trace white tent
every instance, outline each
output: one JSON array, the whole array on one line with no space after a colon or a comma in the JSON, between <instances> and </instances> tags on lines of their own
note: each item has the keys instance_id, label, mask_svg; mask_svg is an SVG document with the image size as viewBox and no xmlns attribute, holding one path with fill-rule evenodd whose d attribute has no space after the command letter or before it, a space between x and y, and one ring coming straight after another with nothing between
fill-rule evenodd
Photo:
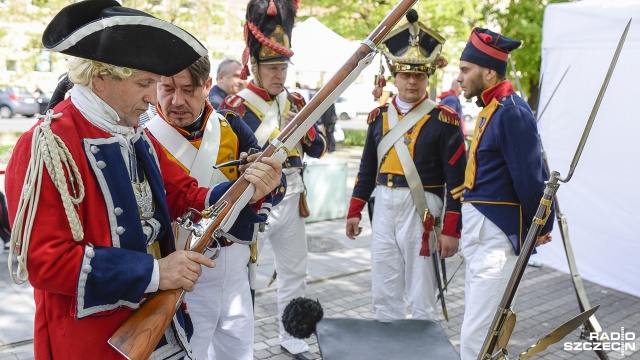
<instances>
[{"instance_id":1,"label":"white tent","mask_svg":"<svg viewBox=\"0 0 640 360\"><path fill-rule=\"evenodd\" d=\"M294 27L292 35L292 48L294 55L291 60L293 64L289 66L288 86L292 86L296 82L314 88L320 88L339 70L361 45L361 41L350 41L342 37L327 27L314 17L310 17ZM379 53L369 66L364 69L361 74L343 94L358 113L367 113L373 109L375 103L371 94L374 86L374 78L380 66Z\"/></svg>"},{"instance_id":2,"label":"white tent","mask_svg":"<svg viewBox=\"0 0 640 360\"><path fill-rule=\"evenodd\" d=\"M292 49L294 53L292 61L296 71L307 71L335 73L355 51L359 44L348 40L342 37L327 27L314 17L310 17L294 27L292 35Z\"/></svg>"},{"instance_id":3,"label":"white tent","mask_svg":"<svg viewBox=\"0 0 640 360\"><path fill-rule=\"evenodd\" d=\"M551 170L557 170L563 178L568 174L570 165L619 40L628 21L634 19L589 137L572 179L566 184L561 184L557 193L558 202L563 213L567 216L570 236L579 272L587 280L640 297L640 279L637 275L640 252L640 241L637 234L640 223L640 171L638 132L638 120L634 111L636 103L640 98L640 65L640 2L636 0L584 0L582 1L548 5L544 13L542 51L542 82L540 110L549 104L539 123L539 129ZM556 222L552 243L540 248L540 259L546 265L568 272L567 260ZM569 71L552 99L551 95L568 66Z\"/></svg>"}]
</instances>

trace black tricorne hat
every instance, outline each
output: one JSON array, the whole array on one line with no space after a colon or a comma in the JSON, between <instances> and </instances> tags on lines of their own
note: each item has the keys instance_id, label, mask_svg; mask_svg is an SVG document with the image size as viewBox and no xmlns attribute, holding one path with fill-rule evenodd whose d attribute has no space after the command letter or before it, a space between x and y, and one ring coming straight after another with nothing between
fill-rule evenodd
<instances>
[{"instance_id":1,"label":"black tricorne hat","mask_svg":"<svg viewBox=\"0 0 640 360\"><path fill-rule=\"evenodd\" d=\"M245 40L246 46L242 58L242 62L245 67L243 71L243 75L248 75L248 70L246 66L250 59L252 65L264 63L288 63L293 55L291 48L291 37L299 0L250 0L247 6L245 29Z\"/></svg>"},{"instance_id":2,"label":"black tricorne hat","mask_svg":"<svg viewBox=\"0 0 640 360\"><path fill-rule=\"evenodd\" d=\"M472 31L467 44L461 55L460 60L470 62L494 70L502 75L506 75L508 57L510 52L518 48L522 45L522 41L511 39L500 34L487 29L475 27Z\"/></svg>"},{"instance_id":3,"label":"black tricorne hat","mask_svg":"<svg viewBox=\"0 0 640 360\"><path fill-rule=\"evenodd\" d=\"M73 56L97 61L113 65L146 71L165 76L172 76L185 69L201 57L207 54L207 49L194 37L186 31L172 24L154 17L142 11L124 7L114 0L86 0L75 3L64 8L55 16L43 33L43 46L50 50Z\"/></svg>"},{"instance_id":4,"label":"black tricorne hat","mask_svg":"<svg viewBox=\"0 0 640 360\"><path fill-rule=\"evenodd\" d=\"M389 69L392 73L401 72L414 72L425 73L431 75L439 65L441 49L446 40L436 32L418 21L419 15L415 9L410 9L406 16L408 22L391 31L383 41L382 52L388 63Z\"/></svg>"}]
</instances>

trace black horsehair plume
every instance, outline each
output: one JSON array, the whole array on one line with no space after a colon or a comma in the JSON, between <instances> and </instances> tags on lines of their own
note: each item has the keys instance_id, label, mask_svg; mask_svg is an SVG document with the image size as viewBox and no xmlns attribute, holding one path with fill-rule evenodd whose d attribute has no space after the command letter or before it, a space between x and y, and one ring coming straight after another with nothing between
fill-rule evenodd
<instances>
[{"instance_id":1,"label":"black horsehair plume","mask_svg":"<svg viewBox=\"0 0 640 360\"><path fill-rule=\"evenodd\" d=\"M418 21L419 16L416 10L415 9L411 9L407 12L406 17L406 18L409 23L413 23L417 21Z\"/></svg>"},{"instance_id":2,"label":"black horsehair plume","mask_svg":"<svg viewBox=\"0 0 640 360\"><path fill-rule=\"evenodd\" d=\"M323 308L318 300L314 301L306 298L298 297L299 298L292 299L283 311L282 320L283 325L286 331L293 336L300 339L304 339L310 337L315 331L315 326L323 318Z\"/></svg>"}]
</instances>

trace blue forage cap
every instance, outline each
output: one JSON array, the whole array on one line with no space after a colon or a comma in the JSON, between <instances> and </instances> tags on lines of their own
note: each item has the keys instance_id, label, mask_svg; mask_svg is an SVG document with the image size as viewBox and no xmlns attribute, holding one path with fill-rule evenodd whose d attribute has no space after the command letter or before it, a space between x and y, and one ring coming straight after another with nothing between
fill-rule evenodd
<instances>
[{"instance_id":1,"label":"blue forage cap","mask_svg":"<svg viewBox=\"0 0 640 360\"><path fill-rule=\"evenodd\" d=\"M466 61L494 70L503 76L506 74L508 57L510 52L518 48L522 45L522 41L511 39L500 34L487 29L477 27L473 29L467 44L460 57L460 61Z\"/></svg>"}]
</instances>

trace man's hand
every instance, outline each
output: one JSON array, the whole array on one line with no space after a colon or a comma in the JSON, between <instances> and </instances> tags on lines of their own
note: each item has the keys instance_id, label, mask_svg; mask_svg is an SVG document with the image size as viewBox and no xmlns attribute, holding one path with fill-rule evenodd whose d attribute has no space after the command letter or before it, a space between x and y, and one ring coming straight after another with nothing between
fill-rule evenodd
<instances>
[{"instance_id":1,"label":"man's hand","mask_svg":"<svg viewBox=\"0 0 640 360\"><path fill-rule=\"evenodd\" d=\"M282 173L282 164L271 157L262 157L259 162L255 162L251 166L241 167L240 171L242 172L245 179L255 186L255 191L249 203L253 203L261 199L272 191L280 184ZM251 161L255 160L261 153L249 155L248 159Z\"/></svg>"},{"instance_id":2,"label":"man's hand","mask_svg":"<svg viewBox=\"0 0 640 360\"><path fill-rule=\"evenodd\" d=\"M536 247L542 245L543 245L553 240L552 239L551 233L547 233L547 234L539 236L537 239L535 247L536 245Z\"/></svg>"},{"instance_id":3,"label":"man's hand","mask_svg":"<svg viewBox=\"0 0 640 360\"><path fill-rule=\"evenodd\" d=\"M359 225L360 219L356 217L352 217L347 219L346 228L346 233L347 237L353 240L361 233L362 229Z\"/></svg>"},{"instance_id":4,"label":"man's hand","mask_svg":"<svg viewBox=\"0 0 640 360\"><path fill-rule=\"evenodd\" d=\"M441 259L445 259L454 255L458 252L459 244L459 238L454 237L448 235L440 234L436 247Z\"/></svg>"},{"instance_id":5,"label":"man's hand","mask_svg":"<svg viewBox=\"0 0 640 360\"><path fill-rule=\"evenodd\" d=\"M260 152L254 153L250 155L245 152L241 152L239 156L239 159L246 159L248 163L240 165L239 165L238 169L240 175L244 173L245 170L249 168L252 164L262 153L263 152Z\"/></svg>"},{"instance_id":6,"label":"man's hand","mask_svg":"<svg viewBox=\"0 0 640 360\"><path fill-rule=\"evenodd\" d=\"M285 116L285 126L289 124L297 114L296 112L292 111L287 111L286 115Z\"/></svg>"},{"instance_id":7,"label":"man's hand","mask_svg":"<svg viewBox=\"0 0 640 360\"><path fill-rule=\"evenodd\" d=\"M162 258L158 260L159 272L160 276L158 290L168 290L181 288L187 291L193 291L198 279L202 272L201 266L203 265L211 268L215 267L215 263L207 257L196 252L180 250L170 254L166 257Z\"/></svg>"}]
</instances>

